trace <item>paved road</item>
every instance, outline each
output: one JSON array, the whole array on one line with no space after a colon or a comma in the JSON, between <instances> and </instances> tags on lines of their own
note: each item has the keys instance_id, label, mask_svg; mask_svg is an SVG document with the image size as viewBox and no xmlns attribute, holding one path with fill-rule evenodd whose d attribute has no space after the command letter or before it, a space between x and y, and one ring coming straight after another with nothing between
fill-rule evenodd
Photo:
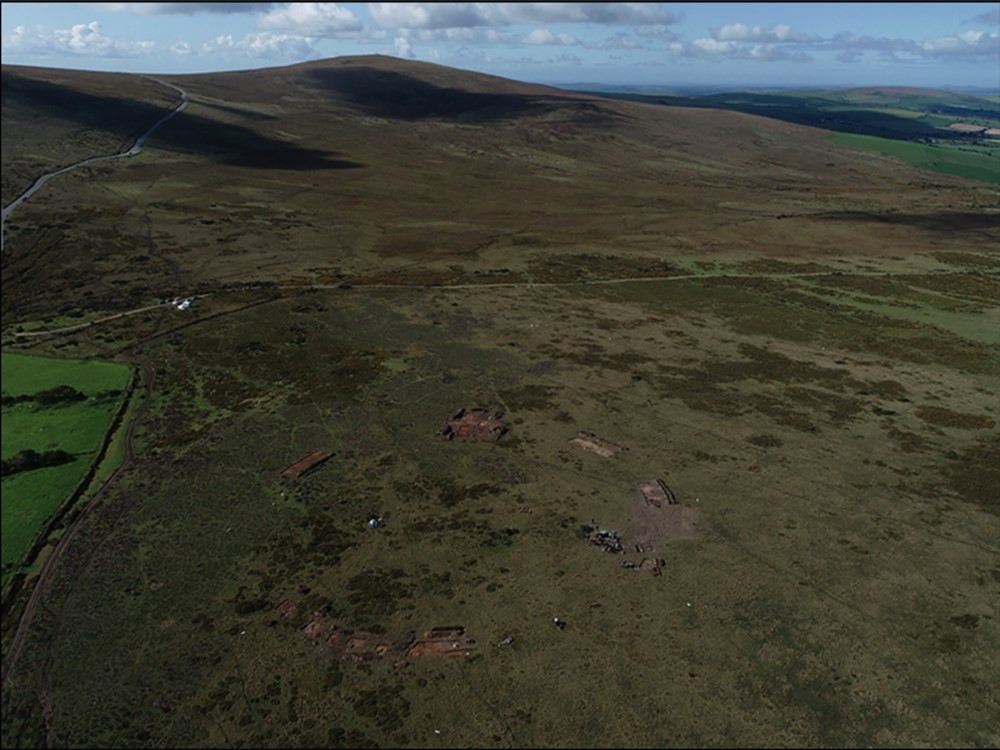
<instances>
[{"instance_id":1,"label":"paved road","mask_svg":"<svg viewBox=\"0 0 1000 750\"><path fill-rule=\"evenodd\" d=\"M0 253L2 253L4 244L3 231L4 225L10 214L24 201L30 197L52 178L77 168L102 161L130 157L140 152L143 144L162 124L185 109L188 103L188 97L186 92L177 86L155 78L147 77L151 80L176 90L181 96L181 100L175 107L137 139L130 149L126 151L106 156L93 157L40 176L31 187L0 212Z\"/></svg>"}]
</instances>

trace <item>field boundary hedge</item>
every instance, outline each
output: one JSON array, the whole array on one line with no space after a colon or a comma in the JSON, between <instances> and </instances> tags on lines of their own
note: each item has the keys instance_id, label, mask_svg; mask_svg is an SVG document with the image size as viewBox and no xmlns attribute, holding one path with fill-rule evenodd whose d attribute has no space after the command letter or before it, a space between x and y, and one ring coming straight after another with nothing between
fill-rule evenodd
<instances>
[{"instance_id":1,"label":"field boundary hedge","mask_svg":"<svg viewBox=\"0 0 1000 750\"><path fill-rule=\"evenodd\" d=\"M74 518L73 510L80 499L90 487L97 470L105 458L112 441L129 409L136 386L140 379L139 367L130 367L131 374L119 406L104 435L100 447L90 465L69 496L52 515L20 560L17 567L12 573L2 594L2 604L0 604L0 617L6 618L26 579L25 569L35 561L53 533L61 526L68 526Z\"/></svg>"}]
</instances>

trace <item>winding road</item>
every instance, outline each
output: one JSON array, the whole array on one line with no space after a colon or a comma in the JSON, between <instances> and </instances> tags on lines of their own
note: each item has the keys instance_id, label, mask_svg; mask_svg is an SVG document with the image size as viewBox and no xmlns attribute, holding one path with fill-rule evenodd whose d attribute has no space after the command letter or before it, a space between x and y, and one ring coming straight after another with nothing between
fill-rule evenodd
<instances>
[{"instance_id":1,"label":"winding road","mask_svg":"<svg viewBox=\"0 0 1000 750\"><path fill-rule=\"evenodd\" d=\"M10 214L23 202L39 190L47 182L54 177L80 167L103 161L118 159L134 156L140 152L145 141L164 123L185 109L188 103L187 93L179 87L156 78L142 76L147 79L176 90L180 94L181 98L178 104L162 118L150 127L145 133L141 135L127 151L105 156L92 157L43 175L36 179L32 186L0 211L0 254L4 246L4 226Z\"/></svg>"},{"instance_id":2,"label":"winding road","mask_svg":"<svg viewBox=\"0 0 1000 750\"><path fill-rule=\"evenodd\" d=\"M135 453L135 430L150 405L155 371L149 363L135 359L144 376L142 402L125 428L124 456L121 464L103 483L68 527L42 565L3 662L0 682L6 684L18 659L25 639L45 590L47 582L62 553L70 543L84 518L101 500L107 491L132 463ZM39 177L31 188L2 210L0 221L0 253L3 247L3 225L13 210L38 190L51 178L79 167L101 161L127 157L138 154L146 140L165 122L179 113L187 106L188 96L184 90L174 85L155 78L145 77L180 92L181 100L175 107L140 136L128 151L108 156L90 158ZM109 433L104 440L109 441L113 436Z\"/></svg>"}]
</instances>

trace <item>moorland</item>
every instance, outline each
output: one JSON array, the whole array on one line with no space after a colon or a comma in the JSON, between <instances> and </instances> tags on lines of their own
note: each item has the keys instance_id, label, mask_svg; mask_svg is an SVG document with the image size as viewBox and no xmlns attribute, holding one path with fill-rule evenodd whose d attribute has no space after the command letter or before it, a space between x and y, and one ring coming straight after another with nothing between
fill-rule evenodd
<instances>
[{"instance_id":1,"label":"moorland","mask_svg":"<svg viewBox=\"0 0 1000 750\"><path fill-rule=\"evenodd\" d=\"M818 124L694 104L668 105L549 88L376 55L262 70L159 78L186 91L190 105L129 158L68 171L17 208L6 223L0 320L5 354L120 363L136 372L124 467L19 573L4 599L3 746L996 746L1000 546L998 391L1000 387L1000 189L982 173L946 174L841 142ZM177 92L146 78L3 66L4 206L45 170L127 144L177 103ZM460 408L502 410L507 431L497 440L444 440L436 433ZM636 482L657 479L669 486L685 516L677 534L637 497ZM333 455L295 480L281 471L315 450ZM622 555L588 543L595 527L621 534ZM620 448L605 456L570 441L584 430ZM622 565L654 558L660 575ZM438 654L446 631L460 657Z\"/></svg>"},{"instance_id":2,"label":"moorland","mask_svg":"<svg viewBox=\"0 0 1000 750\"><path fill-rule=\"evenodd\" d=\"M1000 184L1000 97L993 95L976 95L922 88L883 86L835 90L719 93L691 95L621 91L604 91L605 96L670 106L710 108L743 112L821 128L832 131L831 140L843 145L892 156L924 169Z\"/></svg>"}]
</instances>

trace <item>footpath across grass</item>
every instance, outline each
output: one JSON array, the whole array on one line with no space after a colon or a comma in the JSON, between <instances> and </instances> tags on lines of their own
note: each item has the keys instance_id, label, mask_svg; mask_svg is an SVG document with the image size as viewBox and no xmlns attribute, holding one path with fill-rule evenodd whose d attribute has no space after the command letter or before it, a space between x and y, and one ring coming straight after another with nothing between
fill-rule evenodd
<instances>
[{"instance_id":1,"label":"footpath across grass","mask_svg":"<svg viewBox=\"0 0 1000 750\"><path fill-rule=\"evenodd\" d=\"M87 360L63 360L8 353L2 353L2 388L3 398L0 450L4 461L27 450L39 453L61 449L74 456L71 462L2 476L2 499L0 503L3 582L10 575L52 515L68 497L88 468L116 411L129 377L129 367L120 364ZM43 403L30 397L66 385L78 394L75 398Z\"/></svg>"}]
</instances>

